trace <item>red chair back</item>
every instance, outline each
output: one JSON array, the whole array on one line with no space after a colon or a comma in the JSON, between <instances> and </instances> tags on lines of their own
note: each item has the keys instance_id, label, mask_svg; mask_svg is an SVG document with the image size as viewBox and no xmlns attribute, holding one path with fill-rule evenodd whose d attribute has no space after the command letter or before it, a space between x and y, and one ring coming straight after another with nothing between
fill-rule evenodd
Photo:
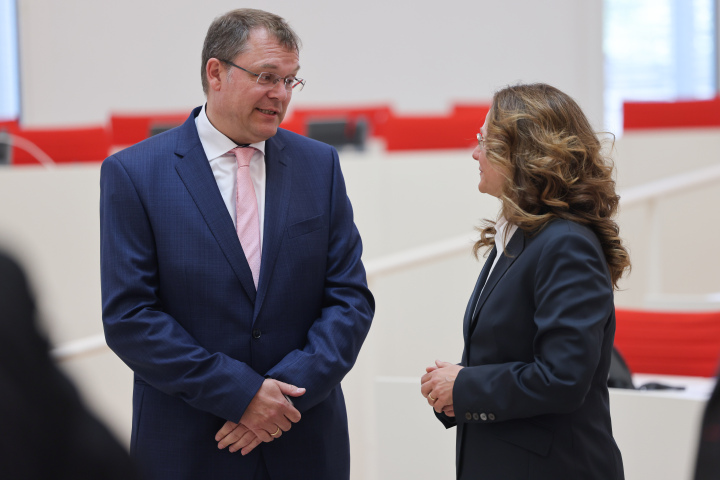
<instances>
[{"instance_id":1,"label":"red chair back","mask_svg":"<svg viewBox=\"0 0 720 480\"><path fill-rule=\"evenodd\" d=\"M616 312L617 322L615 345L625 359L632 373L646 373L691 376L712 377L717 375L720 357L720 312L694 312L688 313L643 311L619 309Z\"/></svg>"},{"instance_id":2,"label":"red chair back","mask_svg":"<svg viewBox=\"0 0 720 480\"><path fill-rule=\"evenodd\" d=\"M166 129L181 125L187 119L189 114L185 113L169 114L140 114L136 115L128 114L111 114L112 145L117 146L129 146L137 143L150 137L153 130L159 128Z\"/></svg>"},{"instance_id":3,"label":"red chair back","mask_svg":"<svg viewBox=\"0 0 720 480\"><path fill-rule=\"evenodd\" d=\"M87 128L61 129L19 129L9 132L19 138L14 143L12 161L13 165L39 165L38 159L24 147L23 139L32 143L45 153L56 163L99 162L109 155L110 145L110 136L104 127L91 127Z\"/></svg>"},{"instance_id":4,"label":"red chair back","mask_svg":"<svg viewBox=\"0 0 720 480\"><path fill-rule=\"evenodd\" d=\"M632 130L676 128L720 127L720 98L711 100L695 101L659 102L624 102L624 130Z\"/></svg>"}]
</instances>

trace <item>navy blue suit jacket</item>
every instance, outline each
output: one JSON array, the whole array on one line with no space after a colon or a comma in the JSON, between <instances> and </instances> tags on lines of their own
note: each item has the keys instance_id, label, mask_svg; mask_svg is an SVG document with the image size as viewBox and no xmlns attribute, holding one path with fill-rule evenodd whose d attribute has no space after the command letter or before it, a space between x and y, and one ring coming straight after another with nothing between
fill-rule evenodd
<instances>
[{"instance_id":1,"label":"navy blue suit jacket","mask_svg":"<svg viewBox=\"0 0 720 480\"><path fill-rule=\"evenodd\" d=\"M131 453L149 479L251 478L262 456L273 478L341 479L349 477L349 444L344 400L339 383L354 363L371 324L374 306L361 261L362 248L335 148L280 129L266 144L266 203L262 262L257 292L231 218L221 196L199 138L194 121L198 107L182 126L151 138L104 160L101 173L101 251L103 319L107 343L135 373ZM261 445L247 457L218 450L214 435L227 419L237 423L266 376L308 389L305 395L293 400L303 419L278 440Z\"/></svg>"},{"instance_id":2,"label":"navy blue suit jacket","mask_svg":"<svg viewBox=\"0 0 720 480\"><path fill-rule=\"evenodd\" d=\"M535 236L527 236L520 228L516 231L488 279L488 271L498 251L493 248L468 304L464 320L465 348L460 372L453 387L454 418L438 415L448 428L457 424L457 474L460 479L532 479L555 480L560 478L610 480L623 479L621 455L612 436L607 381L615 328L613 291L607 264L597 237L590 229L568 221L554 220Z\"/></svg>"}]
</instances>

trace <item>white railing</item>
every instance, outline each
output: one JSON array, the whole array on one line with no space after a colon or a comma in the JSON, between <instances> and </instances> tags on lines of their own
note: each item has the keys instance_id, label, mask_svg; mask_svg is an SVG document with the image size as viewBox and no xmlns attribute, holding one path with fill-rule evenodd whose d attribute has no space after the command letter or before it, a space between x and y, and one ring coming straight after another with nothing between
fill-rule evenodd
<instances>
[{"instance_id":1,"label":"white railing","mask_svg":"<svg viewBox=\"0 0 720 480\"><path fill-rule=\"evenodd\" d=\"M709 305L713 304L714 295L669 295L662 292L662 255L660 238L663 238L661 213L658 207L658 202L676 194L714 184L720 180L720 164L648 183L640 186L630 188L620 192L621 198L620 205L621 209L641 204L645 205L646 211L646 216L649 226L648 236L649 240L647 251L647 263L645 303L655 307L663 305L672 308L676 307L695 309L701 304L705 303Z\"/></svg>"},{"instance_id":2,"label":"white railing","mask_svg":"<svg viewBox=\"0 0 720 480\"><path fill-rule=\"evenodd\" d=\"M376 277L424 264L433 262L462 253L467 253L474 243L473 237L475 234L472 233L455 237L441 241L407 250L364 262L368 278Z\"/></svg>"},{"instance_id":3,"label":"white railing","mask_svg":"<svg viewBox=\"0 0 720 480\"><path fill-rule=\"evenodd\" d=\"M62 361L95 354L108 349L105 339L103 334L98 334L67 342L51 350L51 356L58 361Z\"/></svg>"},{"instance_id":4,"label":"white railing","mask_svg":"<svg viewBox=\"0 0 720 480\"><path fill-rule=\"evenodd\" d=\"M657 296L660 292L661 279L660 224L656 204L659 199L666 199L668 196L715 183L720 181L720 165L711 167L626 189L620 192L622 208L643 204L647 205L651 228L650 237L651 241L648 249L649 263L649 272L648 297ZM478 233L474 232L466 234L364 262L369 279L441 260L455 255L468 253ZM53 357L59 361L64 361L82 356L94 354L107 349L103 335L95 335L66 343L52 350Z\"/></svg>"},{"instance_id":5,"label":"white railing","mask_svg":"<svg viewBox=\"0 0 720 480\"><path fill-rule=\"evenodd\" d=\"M621 200L621 207L627 207L644 202L653 202L659 199L681 192L711 184L720 180L720 164L705 168L659 180L651 182L635 187L629 188L620 192Z\"/></svg>"},{"instance_id":6,"label":"white railing","mask_svg":"<svg viewBox=\"0 0 720 480\"><path fill-rule=\"evenodd\" d=\"M12 147L16 147L26 151L42 165L47 168L52 168L56 165L52 158L36 145L32 142L24 138L2 131L4 132L0 132L0 144L6 145L12 153Z\"/></svg>"}]
</instances>

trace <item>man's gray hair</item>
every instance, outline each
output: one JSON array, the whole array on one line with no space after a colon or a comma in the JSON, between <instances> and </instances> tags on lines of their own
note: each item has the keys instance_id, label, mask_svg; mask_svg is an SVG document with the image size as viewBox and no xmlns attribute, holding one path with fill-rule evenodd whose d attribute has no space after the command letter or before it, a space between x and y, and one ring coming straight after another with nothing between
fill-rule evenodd
<instances>
[{"instance_id":1,"label":"man's gray hair","mask_svg":"<svg viewBox=\"0 0 720 480\"><path fill-rule=\"evenodd\" d=\"M203 46L201 72L203 91L207 95L209 86L206 74L206 66L209 59L214 58L233 61L238 54L245 51L251 31L256 28L263 28L276 38L281 45L291 51L299 51L301 44L300 39L284 19L274 14L256 9L236 9L216 18L209 27Z\"/></svg>"}]
</instances>

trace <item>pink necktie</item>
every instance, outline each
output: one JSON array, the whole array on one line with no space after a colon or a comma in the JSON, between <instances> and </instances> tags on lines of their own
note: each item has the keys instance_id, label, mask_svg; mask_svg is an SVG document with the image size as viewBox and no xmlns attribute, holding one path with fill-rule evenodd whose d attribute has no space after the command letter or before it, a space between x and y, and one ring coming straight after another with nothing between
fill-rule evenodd
<instances>
[{"instance_id":1,"label":"pink necktie","mask_svg":"<svg viewBox=\"0 0 720 480\"><path fill-rule=\"evenodd\" d=\"M249 169L250 160L256 149L252 147L237 147L231 150L235 155L238 163L237 178L236 209L236 227L238 236L252 273L254 282L257 290L261 260L260 235L259 218L257 200Z\"/></svg>"}]
</instances>

